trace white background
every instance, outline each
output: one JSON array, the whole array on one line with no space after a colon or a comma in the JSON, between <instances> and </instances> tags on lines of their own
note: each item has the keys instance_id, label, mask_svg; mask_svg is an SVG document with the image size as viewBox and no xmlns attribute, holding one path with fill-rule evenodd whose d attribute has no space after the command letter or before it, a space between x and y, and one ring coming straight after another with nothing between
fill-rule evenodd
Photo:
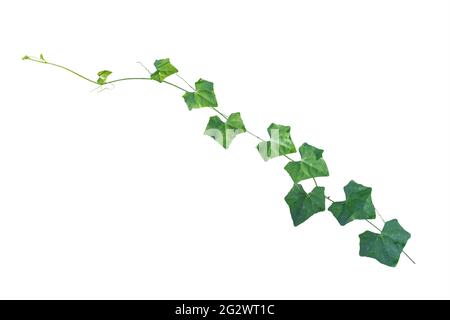
<instances>
[{"instance_id":1,"label":"white background","mask_svg":"<svg viewBox=\"0 0 450 320\"><path fill-rule=\"evenodd\" d=\"M449 1L241 1L40 1L0 1L1 52L0 72L0 298L344 298L450 298L450 214L448 205L450 152L449 69ZM330 213L321 213L294 229L284 197L292 183L283 169L285 158L264 162L255 149L256 140L249 135L238 136L227 152L203 133L211 110L188 111L178 90L150 81L125 82L100 93L90 92L96 87L66 72L20 59L23 54L38 55L42 52L51 61L62 63L94 78L98 70L111 69L114 77L147 75L135 61L151 66L155 59L169 57L191 83L202 77L214 82L220 107L226 113L240 111L247 127L266 138L266 129L271 122L290 125L296 145L306 142L322 148L332 176L318 180L336 200L344 199L342 187L351 179L373 188L374 204L387 219L396 218L413 235L405 250L418 262L415 266L403 256L397 268L388 268L371 259L358 257L359 234L371 227L360 221L341 228Z\"/></svg>"}]
</instances>

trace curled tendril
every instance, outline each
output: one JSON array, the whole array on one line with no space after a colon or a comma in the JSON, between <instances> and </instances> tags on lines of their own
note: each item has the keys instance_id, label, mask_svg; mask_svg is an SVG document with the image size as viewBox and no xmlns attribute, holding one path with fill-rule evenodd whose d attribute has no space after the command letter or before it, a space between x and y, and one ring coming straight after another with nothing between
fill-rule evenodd
<instances>
[{"instance_id":1,"label":"curled tendril","mask_svg":"<svg viewBox=\"0 0 450 320\"><path fill-rule=\"evenodd\" d=\"M111 90L115 89L115 85L112 83L107 83L109 84L101 85L98 86L89 92L93 92L100 93L106 90Z\"/></svg>"}]
</instances>

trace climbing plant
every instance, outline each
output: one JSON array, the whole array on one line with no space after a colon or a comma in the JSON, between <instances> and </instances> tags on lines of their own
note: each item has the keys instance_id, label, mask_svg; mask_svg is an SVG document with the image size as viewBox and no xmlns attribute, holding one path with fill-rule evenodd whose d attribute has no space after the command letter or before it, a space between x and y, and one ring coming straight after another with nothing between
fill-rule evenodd
<instances>
[{"instance_id":1,"label":"climbing plant","mask_svg":"<svg viewBox=\"0 0 450 320\"><path fill-rule=\"evenodd\" d=\"M170 59L159 59L154 62L155 71L151 72L146 68L149 73L148 77L132 77L109 80L112 72L108 70L103 70L97 73L98 79L94 80L78 73L64 66L47 61L42 54L38 57L25 56L21 59L49 65L63 69L81 78L101 87L122 81L133 80L151 80L177 88L183 92L182 97L188 109L209 108L218 115L211 116L206 126L204 134L209 136L225 149L229 148L233 140L240 134L248 133L258 140L256 148L265 162L281 156L289 160L284 169L293 181L293 186L287 194L284 199L288 206L294 226L298 226L306 222L309 218L318 213L327 210L334 216L340 225L344 226L355 220L363 220L370 224L377 232L366 231L359 235L360 241L360 256L372 258L385 265L392 267L396 266L402 253L412 262L416 262L403 250L411 236L395 219L386 222L376 209L372 201L372 188L363 185L351 180L344 188L345 200L335 201L326 193L324 187L318 185L316 178L329 176L328 167L323 157L324 151L307 143L303 143L298 150L300 159L296 161L288 155L296 153L297 149L291 137L290 126L272 123L268 128L268 140L263 139L247 129L239 112L232 113L228 116L219 111L213 82L200 78L193 86L178 74L178 69L171 63ZM315 185L312 191L307 192L300 182L311 179ZM171 76L176 77L183 82L183 86L165 80ZM379 217L384 226L380 229L372 220ZM327 209L326 201L331 202Z\"/></svg>"}]
</instances>

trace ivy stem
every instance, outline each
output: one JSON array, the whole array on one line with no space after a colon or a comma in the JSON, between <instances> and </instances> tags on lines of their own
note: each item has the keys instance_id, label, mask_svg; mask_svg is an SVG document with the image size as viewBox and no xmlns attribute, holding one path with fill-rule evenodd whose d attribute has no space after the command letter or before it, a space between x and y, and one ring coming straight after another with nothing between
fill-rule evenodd
<instances>
[{"instance_id":1,"label":"ivy stem","mask_svg":"<svg viewBox=\"0 0 450 320\"><path fill-rule=\"evenodd\" d=\"M404 251L401 252L414 264L416 264L416 262Z\"/></svg>"},{"instance_id":2,"label":"ivy stem","mask_svg":"<svg viewBox=\"0 0 450 320\"><path fill-rule=\"evenodd\" d=\"M369 223L371 225L381 233L383 231L379 228L373 223L369 220L367 219L364 220Z\"/></svg>"},{"instance_id":3,"label":"ivy stem","mask_svg":"<svg viewBox=\"0 0 450 320\"><path fill-rule=\"evenodd\" d=\"M73 70L61 65L38 59L31 57L27 57L27 59L32 61L40 63L45 64L51 65L65 70L83 79L95 84L99 84L97 82L82 75L78 73Z\"/></svg>"},{"instance_id":4,"label":"ivy stem","mask_svg":"<svg viewBox=\"0 0 450 320\"><path fill-rule=\"evenodd\" d=\"M109 81L105 82L104 85L109 84L115 83L116 82L132 80L151 80L150 78L136 77L126 77L128 78L123 78Z\"/></svg>"},{"instance_id":5,"label":"ivy stem","mask_svg":"<svg viewBox=\"0 0 450 320\"><path fill-rule=\"evenodd\" d=\"M291 161L296 161L290 157L291 156L283 155L285 158Z\"/></svg>"},{"instance_id":6,"label":"ivy stem","mask_svg":"<svg viewBox=\"0 0 450 320\"><path fill-rule=\"evenodd\" d=\"M383 217L379 212L377 208L375 208L376 213L380 218L384 224L386 223L385 219Z\"/></svg>"},{"instance_id":7,"label":"ivy stem","mask_svg":"<svg viewBox=\"0 0 450 320\"><path fill-rule=\"evenodd\" d=\"M249 131L246 132L248 133L257 139L263 142L265 140L255 134Z\"/></svg>"},{"instance_id":8,"label":"ivy stem","mask_svg":"<svg viewBox=\"0 0 450 320\"><path fill-rule=\"evenodd\" d=\"M99 85L97 81L91 79L67 67L38 58L27 56L22 59L33 61L39 63L50 65L67 71L85 80L94 84ZM126 77L104 82L102 85L110 84L122 81L135 80L153 80L149 77ZM162 81L162 82L185 92L189 92L189 91L175 84L165 80ZM224 118L227 121L229 117L214 107L209 107L214 111ZM262 142L266 141L249 130L248 130L246 132ZM188 85L191 89L195 91L195 88L191 85L183 78L176 74L178 78L179 78ZM365 221L380 232L383 231L370 221L366 219ZM416 264L414 260L404 251L401 252L414 264ZM384 219L375 207L376 214L380 217L384 225L386 223ZM283 155L287 160L294 161L291 157L287 155ZM333 203L336 202L328 196L324 197L331 202ZM318 186L317 182L315 178L313 179L315 186ZM149 73L149 70L144 66L144 67ZM137 62L140 63L143 67L143 63Z\"/></svg>"},{"instance_id":9,"label":"ivy stem","mask_svg":"<svg viewBox=\"0 0 450 320\"><path fill-rule=\"evenodd\" d=\"M312 178L314 183L317 188L318 185L316 179L314 177Z\"/></svg>"},{"instance_id":10,"label":"ivy stem","mask_svg":"<svg viewBox=\"0 0 450 320\"><path fill-rule=\"evenodd\" d=\"M165 80L164 80L161 82L172 86L181 90L185 92L189 92L189 91L177 85Z\"/></svg>"},{"instance_id":11,"label":"ivy stem","mask_svg":"<svg viewBox=\"0 0 450 320\"><path fill-rule=\"evenodd\" d=\"M39 59L34 58L32 57L28 57L27 59L35 62L50 65L59 68L63 69L83 79L94 84L99 85L99 83L98 82L83 75L67 67L54 63ZM149 78L145 77L125 77L127 78L122 78L105 82L103 85L111 84L116 82L132 80L152 80ZM183 90L185 89L179 88Z\"/></svg>"},{"instance_id":12,"label":"ivy stem","mask_svg":"<svg viewBox=\"0 0 450 320\"><path fill-rule=\"evenodd\" d=\"M193 90L195 91L196 89L191 85L182 77L176 73L175 75L180 79L186 84Z\"/></svg>"},{"instance_id":13,"label":"ivy stem","mask_svg":"<svg viewBox=\"0 0 450 320\"><path fill-rule=\"evenodd\" d=\"M228 120L229 117L227 116L216 108L217 107L210 107L210 108L224 118L225 121Z\"/></svg>"}]
</instances>

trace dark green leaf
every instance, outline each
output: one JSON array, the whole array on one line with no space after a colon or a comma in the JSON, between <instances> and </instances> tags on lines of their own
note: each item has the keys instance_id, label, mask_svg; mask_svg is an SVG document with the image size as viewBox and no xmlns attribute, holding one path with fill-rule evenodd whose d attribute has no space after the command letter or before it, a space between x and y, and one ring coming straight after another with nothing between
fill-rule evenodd
<instances>
[{"instance_id":1,"label":"dark green leaf","mask_svg":"<svg viewBox=\"0 0 450 320\"><path fill-rule=\"evenodd\" d=\"M406 244L411 236L405 229L403 229L396 219L394 219L385 223L383 230L380 234L367 231L359 235L360 239L360 256L370 257L375 259L381 263L391 267L395 267Z\"/></svg>"},{"instance_id":2,"label":"dark green leaf","mask_svg":"<svg viewBox=\"0 0 450 320\"><path fill-rule=\"evenodd\" d=\"M268 132L270 137L270 141L260 142L257 146L258 151L265 161L280 156L296 152L296 149L290 135L290 127L276 124L272 123L268 128Z\"/></svg>"},{"instance_id":3,"label":"dark green leaf","mask_svg":"<svg viewBox=\"0 0 450 320\"><path fill-rule=\"evenodd\" d=\"M285 169L289 174L295 183L308 179L318 177L328 176L329 172L326 164L322 157L323 150L314 147L306 143L304 143L299 149L301 156L301 161L292 161L288 163L285 167Z\"/></svg>"},{"instance_id":4,"label":"dark green leaf","mask_svg":"<svg viewBox=\"0 0 450 320\"><path fill-rule=\"evenodd\" d=\"M298 184L295 184L287 195L286 194L285 200L289 207L294 226L298 226L300 224L304 222L316 213L321 212L325 210L325 200L324 187L315 187L309 194L305 192L302 186Z\"/></svg>"},{"instance_id":5,"label":"dark green leaf","mask_svg":"<svg viewBox=\"0 0 450 320\"><path fill-rule=\"evenodd\" d=\"M375 209L371 197L372 188L361 185L352 180L343 188L346 196L346 201L334 202L328 209L335 217L341 225L345 225L350 222L356 219L374 219L376 216Z\"/></svg>"},{"instance_id":6,"label":"dark green leaf","mask_svg":"<svg viewBox=\"0 0 450 320\"><path fill-rule=\"evenodd\" d=\"M205 130L204 134L210 136L221 145L226 149L229 147L233 139L239 134L246 132L246 129L242 120L240 113L232 113L228 118L226 122L223 122L218 116L214 116L210 117L209 121Z\"/></svg>"},{"instance_id":7,"label":"dark green leaf","mask_svg":"<svg viewBox=\"0 0 450 320\"><path fill-rule=\"evenodd\" d=\"M40 55L40 60L44 62L47 62L44 57L42 53Z\"/></svg>"},{"instance_id":8,"label":"dark green leaf","mask_svg":"<svg viewBox=\"0 0 450 320\"><path fill-rule=\"evenodd\" d=\"M31 58L27 55L26 55L22 57L22 60L27 60Z\"/></svg>"},{"instance_id":9,"label":"dark green leaf","mask_svg":"<svg viewBox=\"0 0 450 320\"><path fill-rule=\"evenodd\" d=\"M217 107L217 102L216 97L214 91L214 84L206 80L200 79L195 83L196 92L186 92L183 97L190 111L195 108L212 107Z\"/></svg>"},{"instance_id":10,"label":"dark green leaf","mask_svg":"<svg viewBox=\"0 0 450 320\"><path fill-rule=\"evenodd\" d=\"M156 67L156 71L155 72L151 74L151 79L160 82L164 81L164 79L173 74L177 73L179 71L170 63L170 59L166 58L167 59L162 59L154 61L154 66Z\"/></svg>"},{"instance_id":11,"label":"dark green leaf","mask_svg":"<svg viewBox=\"0 0 450 320\"><path fill-rule=\"evenodd\" d=\"M102 85L106 83L108 77L112 72L108 70L104 70L97 73L97 74L99 77L97 81L98 84Z\"/></svg>"}]
</instances>

